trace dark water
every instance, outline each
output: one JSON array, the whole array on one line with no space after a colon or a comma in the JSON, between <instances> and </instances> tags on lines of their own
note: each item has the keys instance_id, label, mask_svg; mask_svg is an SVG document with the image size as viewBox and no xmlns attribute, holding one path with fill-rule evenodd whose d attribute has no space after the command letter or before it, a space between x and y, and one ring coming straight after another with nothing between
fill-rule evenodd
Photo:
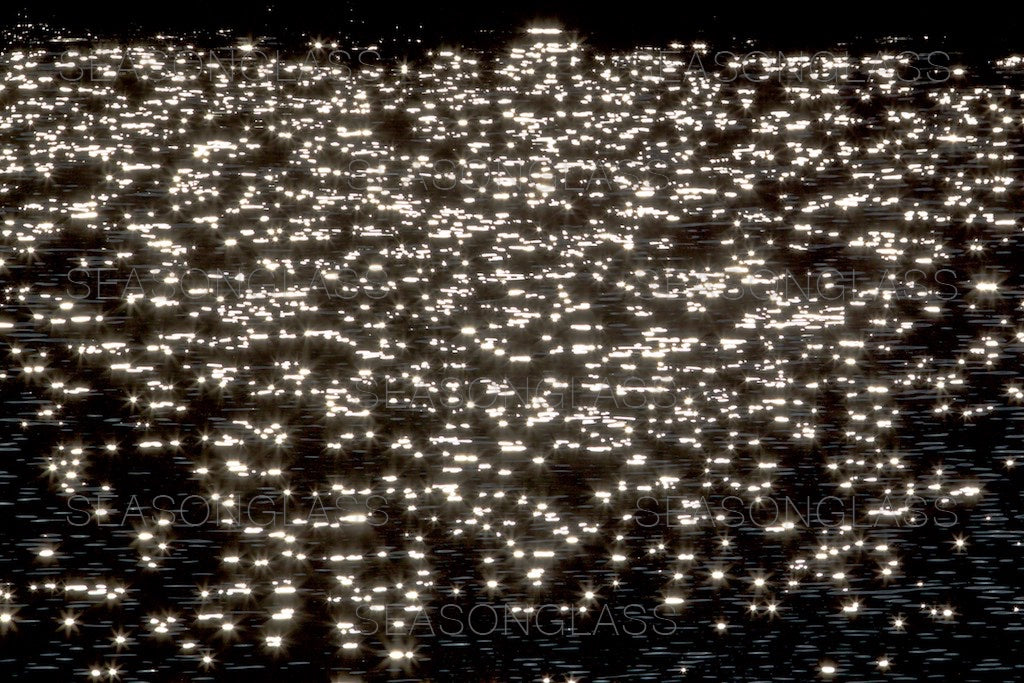
<instances>
[{"instance_id":1,"label":"dark water","mask_svg":"<svg viewBox=\"0 0 1024 683\"><path fill-rule=\"evenodd\" d=\"M213 54L164 37L123 49L71 42L4 52L0 151L3 396L0 479L4 523L2 665L20 680L107 679L112 665L119 680L672 680L1012 680L1018 678L1021 418L1021 62L947 54L845 56L841 45L816 62L730 64L717 48L697 45L601 52L566 33L531 33L484 51L435 51L405 64L378 45L221 44Z\"/></svg>"}]
</instances>

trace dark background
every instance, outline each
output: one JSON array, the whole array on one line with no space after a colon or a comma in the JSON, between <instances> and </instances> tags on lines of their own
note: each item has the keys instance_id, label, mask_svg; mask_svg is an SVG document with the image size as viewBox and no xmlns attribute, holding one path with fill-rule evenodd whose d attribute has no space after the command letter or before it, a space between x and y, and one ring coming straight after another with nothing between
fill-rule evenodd
<instances>
[{"instance_id":1,"label":"dark background","mask_svg":"<svg viewBox=\"0 0 1024 683\"><path fill-rule=\"evenodd\" d=\"M127 37L156 30L223 29L279 36L291 32L371 39L400 34L421 37L428 43L473 43L516 30L531 22L550 19L582 32L593 42L624 45L694 38L752 40L765 47L796 48L892 36L917 37L954 42L958 47L997 52L1021 46L1022 24L1020 7L982 3L839 3L696 3L674 0L663 2L622 2L603 0L560 2L469 2L343 2L338 0L283 2L164 0L155 2L69 3L64 7L35 2L8 5L6 25L24 19L69 28L90 30L106 37Z\"/></svg>"}]
</instances>

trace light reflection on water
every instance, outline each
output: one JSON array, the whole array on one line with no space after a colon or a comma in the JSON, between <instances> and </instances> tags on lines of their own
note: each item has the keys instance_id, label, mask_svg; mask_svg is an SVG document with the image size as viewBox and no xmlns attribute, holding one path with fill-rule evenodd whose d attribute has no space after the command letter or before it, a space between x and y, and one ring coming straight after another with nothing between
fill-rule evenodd
<instances>
[{"instance_id":1,"label":"light reflection on water","mask_svg":"<svg viewBox=\"0 0 1024 683\"><path fill-rule=\"evenodd\" d=\"M1009 57L989 83L952 71L942 82L903 82L893 58L856 62L864 83L791 78L769 59L766 83L687 73L687 51L600 54L560 33L535 33L491 53L435 52L426 63L304 72L300 61L256 64L244 76L196 78L185 57L139 45L134 67L163 78L115 82L119 52L12 49L5 55L0 147L3 204L4 496L14 547L0 558L9 589L0 622L5 639L33 654L5 660L26 671L135 681L176 674L211 680L247 669L363 679L477 677L493 666L499 680L705 677L710 680L849 675L907 680L956 669L980 678L1006 661L952 658L961 639L1018 628L1012 562L1017 546L1013 421L1020 418L1020 132L1019 59ZM787 498L848 516L764 518L763 509ZM492 608L532 627L491 623Z\"/></svg>"}]
</instances>

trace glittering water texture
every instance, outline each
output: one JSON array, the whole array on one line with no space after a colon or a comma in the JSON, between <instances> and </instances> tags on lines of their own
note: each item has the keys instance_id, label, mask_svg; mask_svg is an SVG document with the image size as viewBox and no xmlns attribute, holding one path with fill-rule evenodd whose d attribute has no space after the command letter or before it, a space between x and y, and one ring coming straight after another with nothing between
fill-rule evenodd
<instances>
[{"instance_id":1,"label":"glittering water texture","mask_svg":"<svg viewBox=\"0 0 1024 683\"><path fill-rule=\"evenodd\" d=\"M934 60L914 70L897 54L716 64L708 45L602 53L557 30L536 30L489 52L436 51L407 64L365 49L315 43L289 55L239 42L217 63L167 38L123 49L72 44L5 51L0 111L2 490L0 662L18 680L395 680L923 680L1010 680L1023 675L1015 648L992 645L1019 640L1020 454L1022 319L1021 61Z\"/></svg>"}]
</instances>

